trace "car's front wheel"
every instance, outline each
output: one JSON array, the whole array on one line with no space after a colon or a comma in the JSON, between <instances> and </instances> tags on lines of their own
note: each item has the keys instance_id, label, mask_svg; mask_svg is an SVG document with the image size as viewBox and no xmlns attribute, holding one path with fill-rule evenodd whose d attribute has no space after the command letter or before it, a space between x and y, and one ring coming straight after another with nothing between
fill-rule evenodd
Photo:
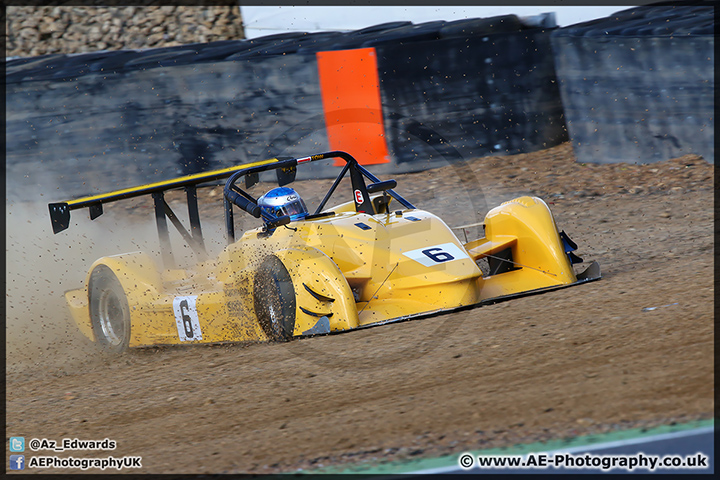
<instances>
[{"instance_id":1,"label":"car's front wheel","mask_svg":"<svg viewBox=\"0 0 720 480\"><path fill-rule=\"evenodd\" d=\"M125 293L118 279L111 269L104 265L100 265L94 269L90 276L89 287L89 299L91 323L97 342L104 351L116 354L126 350L129 344L130 336L130 311Z\"/></svg>"},{"instance_id":2,"label":"car's front wheel","mask_svg":"<svg viewBox=\"0 0 720 480\"><path fill-rule=\"evenodd\" d=\"M294 289L289 272L280 260L274 256L268 256L256 271L254 282L254 305L257 318L264 332L271 340L286 341L292 339L295 322L295 312L296 306Z\"/></svg>"}]
</instances>

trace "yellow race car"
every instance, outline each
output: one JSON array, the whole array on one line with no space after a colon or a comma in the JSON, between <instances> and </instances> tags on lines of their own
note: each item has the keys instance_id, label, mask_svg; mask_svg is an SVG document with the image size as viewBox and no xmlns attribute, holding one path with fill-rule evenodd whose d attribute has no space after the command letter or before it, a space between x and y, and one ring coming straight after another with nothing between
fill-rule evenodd
<instances>
[{"instance_id":1,"label":"yellow race car","mask_svg":"<svg viewBox=\"0 0 720 480\"><path fill-rule=\"evenodd\" d=\"M100 258L91 266L83 289L69 291L64 295L80 332L109 351L120 352L129 347L160 345L279 340L343 331L444 312L594 280L601 277L596 261L578 275L571 264L583 261L572 253L577 247L556 225L548 206L539 198L526 196L510 200L489 211L484 219L484 237L462 243L441 218L415 207L395 191L396 180L381 181L348 154L338 151L285 160L273 159L48 205L55 234L69 227L71 210L88 207L92 220L103 214L103 203L144 195L153 195L156 220L161 243L169 244L168 218L197 255L198 261L190 268L177 268L168 248L163 249L163 267L147 254L136 252ZM225 225L228 244L217 258L208 258L201 233L196 188L226 178L224 189ZM294 181L298 165L336 157L346 164L313 214L308 212L303 202L288 185ZM186 229L164 199L165 191L186 189L190 230ZM237 185L242 177L246 190L259 182L259 173L274 170L280 187L256 199ZM233 215L237 207L264 222L263 226L246 232L236 241ZM348 174L351 188L343 203L327 208L329 200ZM477 262L487 257L489 269L484 275Z\"/></svg>"}]
</instances>

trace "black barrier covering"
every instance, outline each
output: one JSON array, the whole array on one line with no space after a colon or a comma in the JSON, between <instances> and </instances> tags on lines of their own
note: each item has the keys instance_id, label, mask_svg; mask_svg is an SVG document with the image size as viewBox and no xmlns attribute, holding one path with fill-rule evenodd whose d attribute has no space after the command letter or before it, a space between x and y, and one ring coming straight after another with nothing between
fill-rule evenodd
<instances>
[{"instance_id":1,"label":"black barrier covering","mask_svg":"<svg viewBox=\"0 0 720 480\"><path fill-rule=\"evenodd\" d=\"M7 84L7 175L20 181L8 184L9 193L24 194L28 188L53 191L59 188L74 195L85 195L111 189L158 181L211 168L217 168L264 159L281 154L289 145L300 144L303 150L328 150L315 56L294 55L290 56L263 56L250 60L122 70L112 73L92 71L69 79L28 81Z\"/></svg>"},{"instance_id":2,"label":"black barrier covering","mask_svg":"<svg viewBox=\"0 0 720 480\"><path fill-rule=\"evenodd\" d=\"M485 19L429 22L415 25L408 22L390 22L352 32L290 33L240 41L233 40L144 50L105 51L74 55L55 55L7 61L6 92L7 174L21 181L9 183L10 194L60 188L74 196L162 180L211 168L218 168L278 156L329 150L315 55L319 51L375 46L380 53L381 92L387 132L394 162L372 168L378 173L420 170L465 156L528 151L553 145L563 139L562 122L549 53L547 33L510 15ZM304 176L332 176L336 173L329 163L302 170ZM430 157L430 163L410 162L420 155Z\"/></svg>"},{"instance_id":3,"label":"black barrier covering","mask_svg":"<svg viewBox=\"0 0 720 480\"><path fill-rule=\"evenodd\" d=\"M378 62L386 135L393 156L399 164L424 160L416 168L424 168L427 159L437 159L437 152L426 147L419 139L426 137L428 146L448 141L466 158L495 154L512 154L550 147L566 140L561 102L556 80L548 30L533 29L518 32L454 38L410 44L385 45L378 47Z\"/></svg>"},{"instance_id":4,"label":"black barrier covering","mask_svg":"<svg viewBox=\"0 0 720 480\"><path fill-rule=\"evenodd\" d=\"M712 8L705 2L682 2L677 4L655 5L625 10L603 19L572 26L556 31L552 39L568 128L578 161L600 163L613 162L646 163L660 161L690 153L701 155L709 162L714 162L714 38L711 32L714 19Z\"/></svg>"}]
</instances>

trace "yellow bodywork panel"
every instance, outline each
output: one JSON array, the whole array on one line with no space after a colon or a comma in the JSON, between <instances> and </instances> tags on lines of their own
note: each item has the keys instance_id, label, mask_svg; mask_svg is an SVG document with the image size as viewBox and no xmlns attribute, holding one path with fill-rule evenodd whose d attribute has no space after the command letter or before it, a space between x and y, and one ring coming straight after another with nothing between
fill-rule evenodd
<instances>
[{"instance_id":1,"label":"yellow bodywork panel","mask_svg":"<svg viewBox=\"0 0 720 480\"><path fill-rule=\"evenodd\" d=\"M296 310L294 335L301 335L305 331L310 330L323 315L329 319L331 332L351 329L358 326L357 310L352 292L341 270L326 254L316 248L299 246L278 251L276 255L288 269L291 276L296 297Z\"/></svg>"},{"instance_id":2,"label":"yellow bodywork panel","mask_svg":"<svg viewBox=\"0 0 720 480\"><path fill-rule=\"evenodd\" d=\"M485 238L472 242L470 251L474 258L481 258L498 253L507 248L511 248L514 270L482 278L479 284L481 292L480 296L482 300L543 288L574 283L577 279L567 254L565 252L555 222L547 205L540 198L525 196L506 202L487 213L485 220Z\"/></svg>"},{"instance_id":3,"label":"yellow bodywork panel","mask_svg":"<svg viewBox=\"0 0 720 480\"><path fill-rule=\"evenodd\" d=\"M569 284L577 281L550 210L543 201L535 197L520 197L489 211L485 220L485 237L462 244L441 219L426 211L409 209L396 213L368 214L355 212L351 201L332 210L333 214L290 223L271 232L263 232L260 228L246 232L239 240L226 247L216 259L197 264L193 268L161 271L151 257L140 252L101 258L93 264L85 282L88 286L93 269L103 265L111 269L123 287L130 315L131 332L129 346L250 341L267 341L268 337L256 317L254 283L256 270L268 256L276 256L288 272L294 294L295 315L292 335L300 336L326 321L330 331L342 331L416 315L472 305L487 299L552 286ZM65 294L73 316L82 334L94 340L87 287ZM511 251L512 268L496 275L484 277L476 261Z\"/></svg>"}]
</instances>

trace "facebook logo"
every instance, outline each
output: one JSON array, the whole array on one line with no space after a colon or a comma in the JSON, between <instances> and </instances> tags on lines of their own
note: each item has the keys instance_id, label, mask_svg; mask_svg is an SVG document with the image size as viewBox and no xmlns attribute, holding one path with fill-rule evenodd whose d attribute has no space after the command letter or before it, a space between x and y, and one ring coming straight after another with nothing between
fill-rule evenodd
<instances>
[{"instance_id":1,"label":"facebook logo","mask_svg":"<svg viewBox=\"0 0 720 480\"><path fill-rule=\"evenodd\" d=\"M10 469L13 470L24 470L25 466L25 456L23 455L10 455Z\"/></svg>"}]
</instances>

